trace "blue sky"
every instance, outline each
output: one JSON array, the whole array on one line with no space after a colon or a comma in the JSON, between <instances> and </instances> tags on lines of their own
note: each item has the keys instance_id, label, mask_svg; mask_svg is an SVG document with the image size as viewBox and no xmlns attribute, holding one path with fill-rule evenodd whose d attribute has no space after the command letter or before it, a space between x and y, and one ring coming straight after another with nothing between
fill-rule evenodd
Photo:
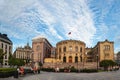
<instances>
[{"instance_id":1,"label":"blue sky","mask_svg":"<svg viewBox=\"0 0 120 80\"><path fill-rule=\"evenodd\" d=\"M13 42L13 46L14 50L19 46L24 46L27 42L28 40L31 45L32 38L36 37L37 36L45 36L54 47L58 41L69 39L74 39L83 41L86 43L86 47L94 47L97 43L99 41L103 41L106 39L111 40L109 41L114 41L114 45L115 53L117 53L120 49L120 0L0 0L0 32L3 33L7 33L9 37ZM71 32L71 35L68 35L69 32Z\"/></svg>"}]
</instances>

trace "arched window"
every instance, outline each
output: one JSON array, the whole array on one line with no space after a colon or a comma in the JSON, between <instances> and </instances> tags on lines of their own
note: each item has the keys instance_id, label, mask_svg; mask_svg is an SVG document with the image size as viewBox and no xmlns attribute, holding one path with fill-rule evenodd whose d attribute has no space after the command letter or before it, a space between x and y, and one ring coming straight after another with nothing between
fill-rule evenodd
<instances>
[{"instance_id":1,"label":"arched window","mask_svg":"<svg viewBox=\"0 0 120 80\"><path fill-rule=\"evenodd\" d=\"M66 63L66 57L64 55L63 60L63 62Z\"/></svg>"},{"instance_id":2,"label":"arched window","mask_svg":"<svg viewBox=\"0 0 120 80\"><path fill-rule=\"evenodd\" d=\"M78 57L76 55L75 57L75 63L79 62L78 61Z\"/></svg>"},{"instance_id":3,"label":"arched window","mask_svg":"<svg viewBox=\"0 0 120 80\"><path fill-rule=\"evenodd\" d=\"M80 52L82 52L82 47L80 47Z\"/></svg>"},{"instance_id":4,"label":"arched window","mask_svg":"<svg viewBox=\"0 0 120 80\"><path fill-rule=\"evenodd\" d=\"M40 45L37 45L36 47L36 51L39 51L40 49Z\"/></svg>"},{"instance_id":5,"label":"arched window","mask_svg":"<svg viewBox=\"0 0 120 80\"><path fill-rule=\"evenodd\" d=\"M64 45L63 51L66 52L66 47Z\"/></svg>"},{"instance_id":6,"label":"arched window","mask_svg":"<svg viewBox=\"0 0 120 80\"><path fill-rule=\"evenodd\" d=\"M78 52L78 46L76 46L75 49L76 52Z\"/></svg>"},{"instance_id":7,"label":"arched window","mask_svg":"<svg viewBox=\"0 0 120 80\"><path fill-rule=\"evenodd\" d=\"M69 51L72 51L72 46L69 46Z\"/></svg>"}]
</instances>

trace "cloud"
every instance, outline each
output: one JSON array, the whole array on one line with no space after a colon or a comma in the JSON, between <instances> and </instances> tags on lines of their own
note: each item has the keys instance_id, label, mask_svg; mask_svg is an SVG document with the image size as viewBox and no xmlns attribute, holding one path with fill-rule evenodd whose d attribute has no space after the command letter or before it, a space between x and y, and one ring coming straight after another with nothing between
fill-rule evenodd
<instances>
[{"instance_id":1,"label":"cloud","mask_svg":"<svg viewBox=\"0 0 120 80\"><path fill-rule=\"evenodd\" d=\"M12 34L17 34L12 37L15 38L20 38L24 40L26 40L23 38L29 37L33 37L37 35L45 35L52 44L54 44L61 40L72 38L70 39L77 39L83 41L88 45L86 46L91 46L93 41L94 36L96 32L96 30L93 19L94 17L92 13L89 8L87 1L81 0L76 1L72 0L74 1L54 0L56 1L50 0L44 1L40 0L36 0L34 1L30 0L24 1L26 0L16 1L12 0L12 1L7 0L0 3L1 4L3 4L0 7L0 22L4 22L6 24L10 25L10 29L8 31L7 28L9 27L1 29L5 32ZM72 32L71 37L68 36L68 32ZM8 2L7 3L7 4L4 3Z\"/></svg>"}]
</instances>

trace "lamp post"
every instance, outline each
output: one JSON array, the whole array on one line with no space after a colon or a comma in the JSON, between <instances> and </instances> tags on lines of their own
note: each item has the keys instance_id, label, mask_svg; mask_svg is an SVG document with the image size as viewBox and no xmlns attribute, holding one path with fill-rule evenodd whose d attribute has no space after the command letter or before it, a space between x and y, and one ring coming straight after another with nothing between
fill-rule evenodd
<instances>
[{"instance_id":1,"label":"lamp post","mask_svg":"<svg viewBox=\"0 0 120 80\"><path fill-rule=\"evenodd\" d=\"M79 61L77 61L77 66L78 72L79 74Z\"/></svg>"},{"instance_id":2,"label":"lamp post","mask_svg":"<svg viewBox=\"0 0 120 80\"><path fill-rule=\"evenodd\" d=\"M98 63L98 55L96 55L97 63L97 71L99 66Z\"/></svg>"}]
</instances>

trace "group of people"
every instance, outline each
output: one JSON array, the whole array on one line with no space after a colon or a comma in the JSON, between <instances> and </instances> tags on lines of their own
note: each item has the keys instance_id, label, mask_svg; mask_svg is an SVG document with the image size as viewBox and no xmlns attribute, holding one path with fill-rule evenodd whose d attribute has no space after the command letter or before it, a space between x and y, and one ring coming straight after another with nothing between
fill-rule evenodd
<instances>
[{"instance_id":1,"label":"group of people","mask_svg":"<svg viewBox=\"0 0 120 80\"><path fill-rule=\"evenodd\" d=\"M40 73L40 68L38 63L36 63L32 66L30 66L30 70L34 73ZM23 66L21 66L17 68L18 74L23 75L25 74L25 70Z\"/></svg>"},{"instance_id":2,"label":"group of people","mask_svg":"<svg viewBox=\"0 0 120 80\"><path fill-rule=\"evenodd\" d=\"M39 70L40 72L40 67L37 65L36 64L33 68L31 65L31 71L34 73L40 73Z\"/></svg>"},{"instance_id":3,"label":"group of people","mask_svg":"<svg viewBox=\"0 0 120 80\"><path fill-rule=\"evenodd\" d=\"M59 72L59 67L56 67L55 70L55 72Z\"/></svg>"}]
</instances>

